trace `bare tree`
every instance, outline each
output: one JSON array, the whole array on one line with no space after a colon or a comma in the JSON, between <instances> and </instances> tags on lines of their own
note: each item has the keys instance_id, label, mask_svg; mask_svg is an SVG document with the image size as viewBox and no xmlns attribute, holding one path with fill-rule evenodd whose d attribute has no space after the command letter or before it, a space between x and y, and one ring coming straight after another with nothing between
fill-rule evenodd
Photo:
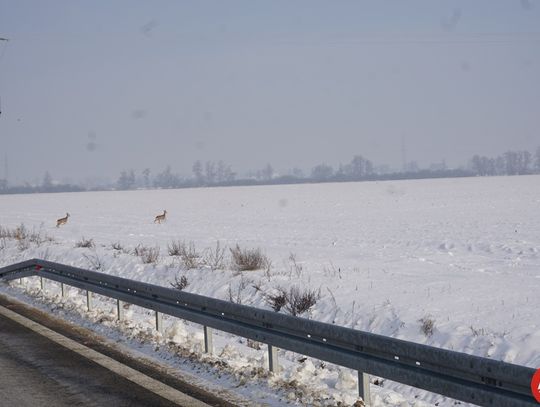
<instances>
[{"instance_id":1,"label":"bare tree","mask_svg":"<svg viewBox=\"0 0 540 407\"><path fill-rule=\"evenodd\" d=\"M195 178L197 184L200 185L204 184L203 166L200 160L198 160L193 164L192 168Z\"/></svg>"},{"instance_id":2,"label":"bare tree","mask_svg":"<svg viewBox=\"0 0 540 407\"><path fill-rule=\"evenodd\" d=\"M225 163L221 160L219 160L216 167L216 179L218 183L223 183L226 179L227 167Z\"/></svg>"},{"instance_id":3,"label":"bare tree","mask_svg":"<svg viewBox=\"0 0 540 407\"><path fill-rule=\"evenodd\" d=\"M323 163L316 166L312 169L311 173L311 177L315 180L326 180L330 179L333 175L334 172L332 167Z\"/></svg>"},{"instance_id":4,"label":"bare tree","mask_svg":"<svg viewBox=\"0 0 540 407\"><path fill-rule=\"evenodd\" d=\"M344 170L346 174L354 178L361 178L373 174L374 168L373 163L369 160L360 155L354 156L349 165L344 167Z\"/></svg>"},{"instance_id":5,"label":"bare tree","mask_svg":"<svg viewBox=\"0 0 540 407\"><path fill-rule=\"evenodd\" d=\"M168 165L163 172L157 174L154 179L154 186L164 188L173 188L177 187L181 184L181 180L177 175L172 173L170 165Z\"/></svg>"},{"instance_id":6,"label":"bare tree","mask_svg":"<svg viewBox=\"0 0 540 407\"><path fill-rule=\"evenodd\" d=\"M205 164L206 181L210 184L211 184L215 183L216 179L216 172L215 163L213 162L207 161Z\"/></svg>"},{"instance_id":7,"label":"bare tree","mask_svg":"<svg viewBox=\"0 0 540 407\"><path fill-rule=\"evenodd\" d=\"M475 155L471 160L471 165L473 172L477 175L484 176L491 175L495 175L495 160L484 156Z\"/></svg>"},{"instance_id":8,"label":"bare tree","mask_svg":"<svg viewBox=\"0 0 540 407\"><path fill-rule=\"evenodd\" d=\"M142 172L143 177L144 185L145 188L149 188L150 184L150 172L151 172L149 168L145 168Z\"/></svg>"},{"instance_id":9,"label":"bare tree","mask_svg":"<svg viewBox=\"0 0 540 407\"><path fill-rule=\"evenodd\" d=\"M304 174L303 170L297 167L294 167L290 172L293 177L298 178L304 178Z\"/></svg>"},{"instance_id":10,"label":"bare tree","mask_svg":"<svg viewBox=\"0 0 540 407\"><path fill-rule=\"evenodd\" d=\"M43 178L42 185L43 190L47 191L48 189L49 191L52 186L52 178L49 172L47 171L46 171Z\"/></svg>"},{"instance_id":11,"label":"bare tree","mask_svg":"<svg viewBox=\"0 0 540 407\"><path fill-rule=\"evenodd\" d=\"M526 174L530 172L531 158L531 153L528 151L521 151L520 160L521 167L520 168L521 172L519 173L523 174Z\"/></svg>"},{"instance_id":12,"label":"bare tree","mask_svg":"<svg viewBox=\"0 0 540 407\"><path fill-rule=\"evenodd\" d=\"M270 163L268 163L261 171L261 175L262 179L266 180L270 180L273 178L274 174L274 170Z\"/></svg>"},{"instance_id":13,"label":"bare tree","mask_svg":"<svg viewBox=\"0 0 540 407\"><path fill-rule=\"evenodd\" d=\"M500 156L498 156L495 160L495 165L494 163L495 169L495 175L504 175L505 173L505 162L504 157Z\"/></svg>"},{"instance_id":14,"label":"bare tree","mask_svg":"<svg viewBox=\"0 0 540 407\"><path fill-rule=\"evenodd\" d=\"M133 170L125 171L126 170L122 171L119 178L117 182L117 188L121 190L126 190L133 189L135 185L135 174Z\"/></svg>"},{"instance_id":15,"label":"bare tree","mask_svg":"<svg viewBox=\"0 0 540 407\"><path fill-rule=\"evenodd\" d=\"M506 175L520 175L529 173L530 171L529 167L531 162L531 154L527 151L507 151L504 155L505 162L506 166Z\"/></svg>"}]
</instances>

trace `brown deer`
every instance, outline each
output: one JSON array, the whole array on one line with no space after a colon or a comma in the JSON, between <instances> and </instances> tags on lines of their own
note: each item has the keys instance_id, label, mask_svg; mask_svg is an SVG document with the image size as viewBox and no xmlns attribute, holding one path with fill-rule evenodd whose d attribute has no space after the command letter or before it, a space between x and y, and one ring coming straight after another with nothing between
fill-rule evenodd
<instances>
[{"instance_id":1,"label":"brown deer","mask_svg":"<svg viewBox=\"0 0 540 407\"><path fill-rule=\"evenodd\" d=\"M57 228L61 225L62 225L66 224L70 215L69 213L66 213L66 216L57 220L56 228L57 226Z\"/></svg>"},{"instance_id":2,"label":"brown deer","mask_svg":"<svg viewBox=\"0 0 540 407\"><path fill-rule=\"evenodd\" d=\"M161 223L161 222L166 220L166 216L167 212L165 209L163 212L163 214L159 215L156 216L154 222L155 223Z\"/></svg>"}]
</instances>

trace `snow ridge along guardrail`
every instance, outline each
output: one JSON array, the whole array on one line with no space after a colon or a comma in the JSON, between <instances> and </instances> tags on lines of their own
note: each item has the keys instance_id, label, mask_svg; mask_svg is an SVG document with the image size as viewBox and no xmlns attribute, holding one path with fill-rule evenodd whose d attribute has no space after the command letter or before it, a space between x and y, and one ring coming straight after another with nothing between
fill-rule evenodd
<instances>
[{"instance_id":1,"label":"snow ridge along guardrail","mask_svg":"<svg viewBox=\"0 0 540 407\"><path fill-rule=\"evenodd\" d=\"M208 352L211 345L211 328L227 332L267 344L269 349L270 368L273 372L278 370L275 348L281 348L359 371L359 393L369 404L369 383L366 375L374 375L467 402L483 406L517 407L538 406L531 392L530 383L536 370L531 368L419 344L269 311L181 291L42 260L33 259L5 267L0 268L0 278L7 280L33 276L38 276L146 308L200 324L205 327L205 346Z\"/></svg>"}]
</instances>

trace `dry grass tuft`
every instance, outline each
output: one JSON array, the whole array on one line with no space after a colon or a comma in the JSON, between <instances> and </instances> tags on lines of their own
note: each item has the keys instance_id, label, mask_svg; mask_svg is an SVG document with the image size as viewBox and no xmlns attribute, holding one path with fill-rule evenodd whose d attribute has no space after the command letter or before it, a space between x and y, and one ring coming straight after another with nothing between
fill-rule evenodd
<instances>
[{"instance_id":1,"label":"dry grass tuft","mask_svg":"<svg viewBox=\"0 0 540 407\"><path fill-rule=\"evenodd\" d=\"M267 257L262 252L259 248L253 249L241 249L237 243L236 248L231 248L230 250L232 257L232 265L235 270L240 271L249 271L261 269L265 268L269 261Z\"/></svg>"}]
</instances>

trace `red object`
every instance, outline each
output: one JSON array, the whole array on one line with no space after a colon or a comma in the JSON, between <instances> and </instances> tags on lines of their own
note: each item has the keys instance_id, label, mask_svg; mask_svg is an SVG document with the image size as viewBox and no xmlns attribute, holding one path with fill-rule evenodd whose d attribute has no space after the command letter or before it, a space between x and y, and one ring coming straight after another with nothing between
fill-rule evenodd
<instances>
[{"instance_id":1,"label":"red object","mask_svg":"<svg viewBox=\"0 0 540 407\"><path fill-rule=\"evenodd\" d=\"M533 395L538 403L540 403L540 369L538 369L533 376L532 380L531 381L531 390Z\"/></svg>"},{"instance_id":2,"label":"red object","mask_svg":"<svg viewBox=\"0 0 540 407\"><path fill-rule=\"evenodd\" d=\"M38 271L42 269L42 266L38 265L35 266L36 271Z\"/></svg>"}]
</instances>

